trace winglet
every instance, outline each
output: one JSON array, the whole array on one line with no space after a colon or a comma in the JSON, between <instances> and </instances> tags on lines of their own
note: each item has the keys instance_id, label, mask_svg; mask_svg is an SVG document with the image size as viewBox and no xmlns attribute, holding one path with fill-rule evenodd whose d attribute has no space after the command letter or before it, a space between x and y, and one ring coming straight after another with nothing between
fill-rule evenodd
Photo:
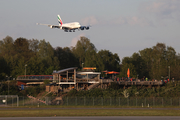
<instances>
[{"instance_id":1,"label":"winglet","mask_svg":"<svg viewBox=\"0 0 180 120\"><path fill-rule=\"evenodd\" d=\"M61 19L60 15L57 15L59 24L62 25L63 23Z\"/></svg>"}]
</instances>

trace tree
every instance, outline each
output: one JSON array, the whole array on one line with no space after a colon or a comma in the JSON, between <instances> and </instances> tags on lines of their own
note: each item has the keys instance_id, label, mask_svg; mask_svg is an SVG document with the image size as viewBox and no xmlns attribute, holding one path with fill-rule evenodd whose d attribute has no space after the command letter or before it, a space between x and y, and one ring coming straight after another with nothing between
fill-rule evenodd
<instances>
[{"instance_id":1,"label":"tree","mask_svg":"<svg viewBox=\"0 0 180 120\"><path fill-rule=\"evenodd\" d=\"M5 78L8 73L8 67L6 62L4 58L0 56L0 66L1 64L0 71L0 81Z\"/></svg>"},{"instance_id":2,"label":"tree","mask_svg":"<svg viewBox=\"0 0 180 120\"><path fill-rule=\"evenodd\" d=\"M64 48L58 47L53 51L55 51L55 55L58 59L60 63L61 64L59 64L61 69L72 67L78 66L77 67L79 66L78 61L78 60L72 52L70 48L66 47Z\"/></svg>"},{"instance_id":3,"label":"tree","mask_svg":"<svg viewBox=\"0 0 180 120\"><path fill-rule=\"evenodd\" d=\"M142 71L140 71L144 73L140 73L144 76L142 77L146 77L150 78L150 72L152 65L152 64L154 60L153 54L152 51L153 51L152 48L145 48L144 50L140 50L139 52L142 60L142 63L141 63L143 67Z\"/></svg>"},{"instance_id":4,"label":"tree","mask_svg":"<svg viewBox=\"0 0 180 120\"><path fill-rule=\"evenodd\" d=\"M153 71L153 76L151 76L151 78L155 78L160 79L161 76L167 76L167 70L163 68L167 68L166 59L166 45L162 43L157 43L157 45L153 47L153 56L154 60L153 67L151 70L152 73Z\"/></svg>"},{"instance_id":5,"label":"tree","mask_svg":"<svg viewBox=\"0 0 180 120\"><path fill-rule=\"evenodd\" d=\"M132 63L134 66L134 68L137 74L138 78L143 78L145 75L147 78L145 71L143 70L146 70L145 62L144 61L140 55L139 53L133 53L133 55L128 59L130 59L128 63Z\"/></svg>"},{"instance_id":6,"label":"tree","mask_svg":"<svg viewBox=\"0 0 180 120\"><path fill-rule=\"evenodd\" d=\"M85 63L85 58L88 59L86 58L92 57L90 53L93 53L97 51L94 45L94 44L91 43L89 39L85 37L81 37L79 41L78 39L76 46L72 49L73 53L79 60L79 64L81 67L82 63Z\"/></svg>"},{"instance_id":7,"label":"tree","mask_svg":"<svg viewBox=\"0 0 180 120\"><path fill-rule=\"evenodd\" d=\"M0 66L1 71L5 71L2 73L2 79L5 78L6 74L8 76L10 76L12 67L10 62L12 58L15 54L14 43L14 39L13 41L12 37L8 36L7 37L0 41L0 52L1 60L1 64L3 64L1 68ZM3 66L7 68L3 69Z\"/></svg>"},{"instance_id":8,"label":"tree","mask_svg":"<svg viewBox=\"0 0 180 120\"><path fill-rule=\"evenodd\" d=\"M129 67L130 73L130 77L135 78L137 77L137 73L133 64L131 63L125 63L124 65L123 63L122 69L120 75L122 77L128 77L127 75L127 71Z\"/></svg>"},{"instance_id":9,"label":"tree","mask_svg":"<svg viewBox=\"0 0 180 120\"><path fill-rule=\"evenodd\" d=\"M33 40L29 40L29 49L34 53L34 57L36 55L39 50L39 41L36 39L31 39Z\"/></svg>"},{"instance_id":10,"label":"tree","mask_svg":"<svg viewBox=\"0 0 180 120\"><path fill-rule=\"evenodd\" d=\"M116 53L114 54L108 50L100 50L98 53L99 59L100 57L104 66L104 70L115 71L120 71L120 61L119 57Z\"/></svg>"},{"instance_id":11,"label":"tree","mask_svg":"<svg viewBox=\"0 0 180 120\"><path fill-rule=\"evenodd\" d=\"M38 47L39 49L38 53L38 57L40 57L42 59L47 59L48 57L51 58L54 56L54 51L52 47L49 42L47 42L43 39L42 41L41 39ZM52 64L52 61L51 60L47 62L51 63L49 64Z\"/></svg>"},{"instance_id":12,"label":"tree","mask_svg":"<svg viewBox=\"0 0 180 120\"><path fill-rule=\"evenodd\" d=\"M41 59L36 56L36 57L29 58L31 59L28 61L26 71L27 69L27 74L32 75L43 75L45 73L45 69L44 65L42 61L42 59ZM52 71L51 72L52 74Z\"/></svg>"},{"instance_id":13,"label":"tree","mask_svg":"<svg viewBox=\"0 0 180 120\"><path fill-rule=\"evenodd\" d=\"M53 70L55 70L59 69L59 62L58 58L54 56L54 50L50 44L51 43L44 41L46 40L40 40L39 46L39 50L37 54L38 56L38 60L39 58L42 63L43 63L44 67L44 74L51 74Z\"/></svg>"},{"instance_id":14,"label":"tree","mask_svg":"<svg viewBox=\"0 0 180 120\"><path fill-rule=\"evenodd\" d=\"M16 56L17 54L19 58L23 57L26 63L33 55L33 53L29 48L29 43L27 39L23 38L17 38L14 43L14 45Z\"/></svg>"},{"instance_id":15,"label":"tree","mask_svg":"<svg viewBox=\"0 0 180 120\"><path fill-rule=\"evenodd\" d=\"M176 78L180 78L178 74L177 76L178 71L180 71L180 66L177 65L177 61L178 61L176 54L176 50L175 52L174 48L167 46L166 57L166 69L167 67L166 71L169 79L169 74L170 70L171 72L170 78L171 77L170 79L175 78L178 79Z\"/></svg>"},{"instance_id":16,"label":"tree","mask_svg":"<svg viewBox=\"0 0 180 120\"><path fill-rule=\"evenodd\" d=\"M88 50L86 51L85 60L85 66L90 67L95 67L96 65L96 51L94 50Z\"/></svg>"},{"instance_id":17,"label":"tree","mask_svg":"<svg viewBox=\"0 0 180 120\"><path fill-rule=\"evenodd\" d=\"M139 51L140 55L140 60L139 58L141 65L142 71L144 71L144 73L141 72L142 75L143 73L145 77L146 76L152 79L162 79L161 76L164 78L168 77L168 70L169 72L168 66L171 66L171 73L175 76L177 77L175 70L176 69L178 70L177 64L179 63L178 57L176 55L176 50L175 52L174 48L167 46L163 43L157 43L156 46L151 47L153 48L147 48L143 50ZM136 61L134 58L133 59Z\"/></svg>"},{"instance_id":18,"label":"tree","mask_svg":"<svg viewBox=\"0 0 180 120\"><path fill-rule=\"evenodd\" d=\"M1 41L0 42L0 55L3 56L5 55L10 56L15 55L14 45L14 41L13 41L12 37L8 36Z\"/></svg>"}]
</instances>

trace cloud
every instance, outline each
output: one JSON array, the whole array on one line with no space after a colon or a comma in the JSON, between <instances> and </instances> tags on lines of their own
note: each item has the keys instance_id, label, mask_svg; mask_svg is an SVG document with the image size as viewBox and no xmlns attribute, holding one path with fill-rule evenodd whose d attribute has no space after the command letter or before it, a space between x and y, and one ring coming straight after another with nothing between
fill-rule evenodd
<instances>
[{"instance_id":1,"label":"cloud","mask_svg":"<svg viewBox=\"0 0 180 120\"><path fill-rule=\"evenodd\" d=\"M151 26L153 23L151 21L144 17L134 16L127 19L127 24L132 25L139 25L143 27L146 26Z\"/></svg>"},{"instance_id":2,"label":"cloud","mask_svg":"<svg viewBox=\"0 0 180 120\"><path fill-rule=\"evenodd\" d=\"M130 26L137 25L144 26L148 26L152 25L152 22L146 18L145 17L137 16L123 16L115 18L107 19L99 18L99 19L94 16L90 16L88 17L87 17L81 20L82 25L103 25L101 26L108 25L132 25Z\"/></svg>"},{"instance_id":3,"label":"cloud","mask_svg":"<svg viewBox=\"0 0 180 120\"><path fill-rule=\"evenodd\" d=\"M142 4L141 5L139 9L141 14L142 13L147 15L155 16L156 18L156 20L171 19L177 20L180 21L180 0L157 0L153 2L146 2Z\"/></svg>"},{"instance_id":4,"label":"cloud","mask_svg":"<svg viewBox=\"0 0 180 120\"><path fill-rule=\"evenodd\" d=\"M129 16L117 16L116 18L106 19L101 18L97 19L97 17L93 16L91 16L87 17L82 20L83 25L128 25L133 26L138 25L142 27L147 26L153 26L161 25L165 26L175 21L178 22L180 22L180 0L153 0L155 1L150 1L141 3L139 7L139 12L137 15Z\"/></svg>"},{"instance_id":5,"label":"cloud","mask_svg":"<svg viewBox=\"0 0 180 120\"><path fill-rule=\"evenodd\" d=\"M151 21L144 17L137 16L133 16L131 17L121 17L111 20L110 24L121 25L129 25L134 26L135 25L139 25L143 27L146 26L150 26L154 24L151 22Z\"/></svg>"},{"instance_id":6,"label":"cloud","mask_svg":"<svg viewBox=\"0 0 180 120\"><path fill-rule=\"evenodd\" d=\"M153 1L143 2L139 7L139 11L137 15L131 16L120 16L116 18L112 18L111 20L102 22L99 21L98 24L103 24L101 23L108 25L128 25L133 26L137 25L142 27L149 26L163 25L164 26L170 24L168 23L173 21L171 20L179 21L180 23L180 0L157 0Z\"/></svg>"},{"instance_id":7,"label":"cloud","mask_svg":"<svg viewBox=\"0 0 180 120\"><path fill-rule=\"evenodd\" d=\"M85 36L85 34L82 34L78 35L78 36L73 38L70 45L71 46L75 47L76 44L78 40L80 40L81 35L82 36Z\"/></svg>"},{"instance_id":8,"label":"cloud","mask_svg":"<svg viewBox=\"0 0 180 120\"><path fill-rule=\"evenodd\" d=\"M96 17L94 16L91 16L87 17L81 20L81 23L84 25L94 25L98 24L98 21Z\"/></svg>"}]
</instances>

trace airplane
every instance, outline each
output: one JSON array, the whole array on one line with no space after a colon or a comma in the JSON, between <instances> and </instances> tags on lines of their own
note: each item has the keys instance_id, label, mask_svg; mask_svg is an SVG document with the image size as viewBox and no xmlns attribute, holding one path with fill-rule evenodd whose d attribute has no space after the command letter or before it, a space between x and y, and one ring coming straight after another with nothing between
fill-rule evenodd
<instances>
[{"instance_id":1,"label":"airplane","mask_svg":"<svg viewBox=\"0 0 180 120\"><path fill-rule=\"evenodd\" d=\"M79 22L64 23L63 23L61 18L60 15L57 15L58 20L59 24L60 25L55 25L45 24L37 23L37 25L45 25L51 28L56 28L64 30L66 32L73 32L71 31L75 32L76 29L81 30L86 30L84 29L88 30L91 26L81 26Z\"/></svg>"}]
</instances>

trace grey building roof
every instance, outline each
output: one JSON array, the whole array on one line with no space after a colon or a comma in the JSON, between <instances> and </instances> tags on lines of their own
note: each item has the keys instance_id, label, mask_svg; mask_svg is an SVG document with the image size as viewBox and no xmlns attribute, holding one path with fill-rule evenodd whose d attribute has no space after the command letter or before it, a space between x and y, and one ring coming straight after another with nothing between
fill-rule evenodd
<instances>
[{"instance_id":1,"label":"grey building roof","mask_svg":"<svg viewBox=\"0 0 180 120\"><path fill-rule=\"evenodd\" d=\"M68 68L57 71L53 71L53 75L55 73L59 73L57 74L64 72L76 69L79 67L70 67L72 68Z\"/></svg>"}]
</instances>

